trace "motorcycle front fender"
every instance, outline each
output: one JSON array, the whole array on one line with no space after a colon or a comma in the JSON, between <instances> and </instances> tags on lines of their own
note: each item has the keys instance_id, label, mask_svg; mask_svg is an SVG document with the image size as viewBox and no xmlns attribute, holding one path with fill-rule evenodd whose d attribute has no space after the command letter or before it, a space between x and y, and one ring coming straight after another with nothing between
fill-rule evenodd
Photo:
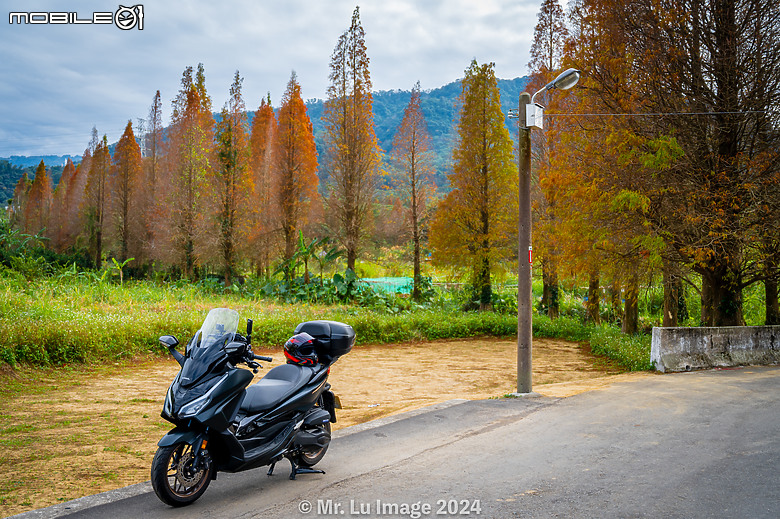
<instances>
[{"instance_id":1,"label":"motorcycle front fender","mask_svg":"<svg viewBox=\"0 0 780 519\"><path fill-rule=\"evenodd\" d=\"M194 446L200 443L202 440L207 439L206 433L198 432L193 430L180 427L176 427L165 435L157 444L160 447L164 447L173 445L177 443L186 443Z\"/></svg>"}]
</instances>

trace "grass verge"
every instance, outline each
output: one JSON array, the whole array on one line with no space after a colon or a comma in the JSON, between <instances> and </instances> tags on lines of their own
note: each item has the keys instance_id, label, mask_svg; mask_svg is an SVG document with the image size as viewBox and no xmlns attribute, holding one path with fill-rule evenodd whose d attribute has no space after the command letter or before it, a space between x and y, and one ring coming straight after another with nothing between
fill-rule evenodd
<instances>
[{"instance_id":1,"label":"grass verge","mask_svg":"<svg viewBox=\"0 0 780 519\"><path fill-rule=\"evenodd\" d=\"M172 333L184 341L193 335L209 310L216 307L229 307L239 311L243 319L254 318L253 342L262 347L279 347L288 338L299 322L315 319L328 319L345 322L354 327L360 344L380 344L482 336L509 337L517 335L517 318L515 314L465 312L449 308L419 309L398 314L354 306L328 306L305 304L283 305L230 293L217 295L190 284L158 285L146 282L134 282L119 286L110 282L44 278L31 281L0 277L0 359L11 365L19 363L43 366L113 361L149 352L160 353L164 351L156 341L159 336ZM590 342L596 354L611 358L631 370L652 369L649 360L649 337L629 337L607 325L598 327L583 324L574 318L564 317L552 320L542 315L534 315L533 336Z\"/></svg>"}]
</instances>

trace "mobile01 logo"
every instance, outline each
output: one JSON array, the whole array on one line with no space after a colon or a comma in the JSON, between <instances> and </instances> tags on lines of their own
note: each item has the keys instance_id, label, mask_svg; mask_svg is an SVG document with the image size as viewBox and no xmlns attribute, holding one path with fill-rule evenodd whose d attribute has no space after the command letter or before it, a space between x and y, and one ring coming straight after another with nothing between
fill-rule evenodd
<instances>
[{"instance_id":1,"label":"mobile01 logo","mask_svg":"<svg viewBox=\"0 0 780 519\"><path fill-rule=\"evenodd\" d=\"M122 5L114 12L92 12L91 16L81 15L77 12L9 12L9 24L64 25L115 24L120 30L129 30L135 28L142 31L144 27L144 8L142 4L127 7Z\"/></svg>"}]
</instances>

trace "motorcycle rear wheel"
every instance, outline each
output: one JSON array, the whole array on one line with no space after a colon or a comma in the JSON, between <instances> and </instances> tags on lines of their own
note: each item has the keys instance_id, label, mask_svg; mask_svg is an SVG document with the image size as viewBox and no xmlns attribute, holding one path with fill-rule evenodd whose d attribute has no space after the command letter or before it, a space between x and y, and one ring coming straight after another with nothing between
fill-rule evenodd
<instances>
[{"instance_id":1,"label":"motorcycle rear wheel","mask_svg":"<svg viewBox=\"0 0 780 519\"><path fill-rule=\"evenodd\" d=\"M296 458L296 463L300 466L307 467L311 467L317 464L324 457L329 445L329 443L323 447L313 452L302 451ZM331 433L331 424L329 422L316 427L326 430L329 436Z\"/></svg>"},{"instance_id":2,"label":"motorcycle rear wheel","mask_svg":"<svg viewBox=\"0 0 780 519\"><path fill-rule=\"evenodd\" d=\"M207 452L203 453L205 463L198 471L193 468L194 455L192 446L186 443L177 443L173 445L158 448L151 467L151 482L154 490L159 499L170 506L177 507L189 505L198 499L206 490L212 478L213 467Z\"/></svg>"}]
</instances>

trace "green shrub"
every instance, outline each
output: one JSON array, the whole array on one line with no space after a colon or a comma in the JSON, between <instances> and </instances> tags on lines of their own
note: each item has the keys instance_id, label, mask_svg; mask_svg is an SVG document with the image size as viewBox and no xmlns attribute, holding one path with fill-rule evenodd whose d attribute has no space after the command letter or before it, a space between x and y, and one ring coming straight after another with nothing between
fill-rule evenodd
<instances>
[{"instance_id":1,"label":"green shrub","mask_svg":"<svg viewBox=\"0 0 780 519\"><path fill-rule=\"evenodd\" d=\"M627 335L620 332L617 328L607 325L602 325L593 329L589 340L593 354L609 357L628 369L633 371L652 370L653 366L650 360L650 350L651 336L639 334L635 335Z\"/></svg>"}]
</instances>

